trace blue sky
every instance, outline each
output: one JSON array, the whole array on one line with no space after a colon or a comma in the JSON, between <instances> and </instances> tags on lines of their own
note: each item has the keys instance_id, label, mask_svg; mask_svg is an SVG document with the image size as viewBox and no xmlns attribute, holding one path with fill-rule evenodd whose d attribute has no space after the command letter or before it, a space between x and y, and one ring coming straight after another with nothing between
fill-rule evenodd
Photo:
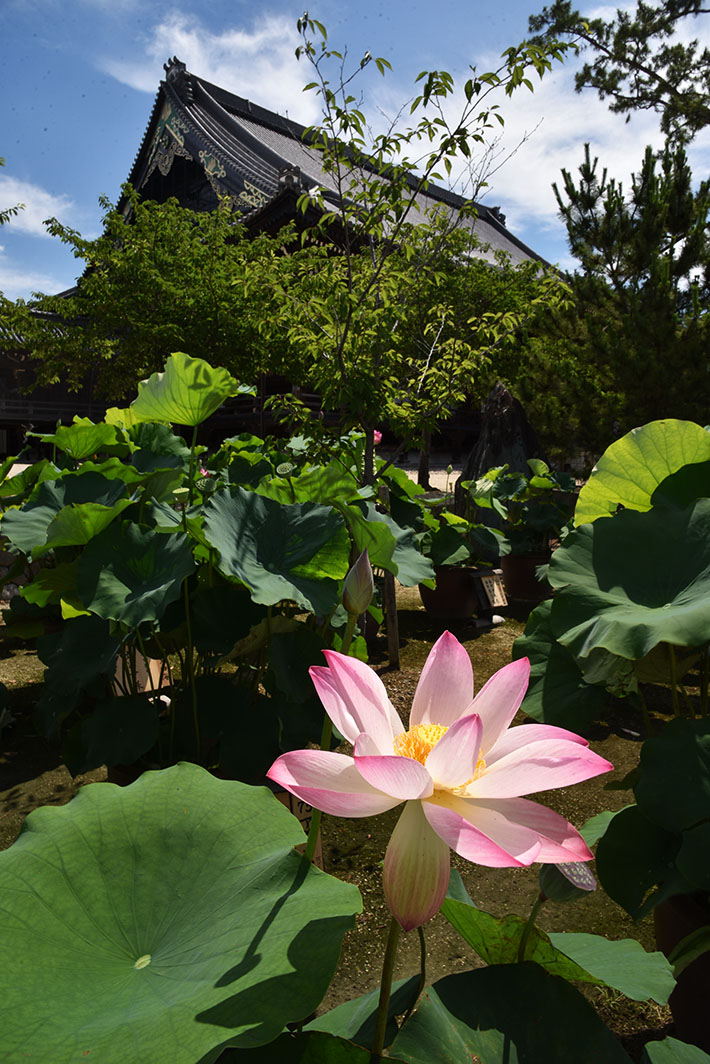
<instances>
[{"instance_id":1,"label":"blue sky","mask_svg":"<svg viewBox=\"0 0 710 1064\"><path fill-rule=\"evenodd\" d=\"M316 97L301 92L309 71L295 60L296 22L303 6L267 0L261 6L241 0L171 3L154 0L2 0L2 33L0 37L0 154L7 161L0 173L0 208L23 201L26 210L0 230L0 288L9 298L27 298L34 290L57 292L71 285L83 267L59 241L46 235L42 222L51 215L88 236L100 232L100 194L116 200L142 139L166 59L176 54L190 70L262 105L308 123L317 119ZM660 144L655 117L646 114L626 124L591 93L578 96L572 89L573 65L570 61L537 84L534 95L523 89L510 100L501 97L501 111L506 121L504 139L493 148L494 166L482 202L500 205L513 232L549 260L571 266L551 187L563 166L575 171L587 140L610 173L624 179L639 165L646 143ZM440 0L439 4L426 0L359 0L355 5L322 0L310 13L327 25L331 44L357 58L367 50L390 61L394 71L382 80L372 68L361 81L368 115L393 114L414 94L414 78L423 69L446 69L463 82L471 63L484 70L496 68L501 51L525 37L528 14L540 7L531 0ZM710 171L710 130L693 147L692 161L699 177ZM710 43L710 19L689 28Z\"/></svg>"}]
</instances>

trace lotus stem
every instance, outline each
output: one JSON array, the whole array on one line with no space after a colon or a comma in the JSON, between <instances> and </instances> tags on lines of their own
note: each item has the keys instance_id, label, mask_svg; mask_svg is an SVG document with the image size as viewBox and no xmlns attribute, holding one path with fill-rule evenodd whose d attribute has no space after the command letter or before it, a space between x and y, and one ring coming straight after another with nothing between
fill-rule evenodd
<instances>
[{"instance_id":1,"label":"lotus stem","mask_svg":"<svg viewBox=\"0 0 710 1064\"><path fill-rule=\"evenodd\" d=\"M193 433L190 448L189 482L188 495L188 505L192 505L194 485L195 448L197 441L198 425L193 426ZM187 532L186 521L186 507L183 510L183 521L185 532Z\"/></svg>"},{"instance_id":2,"label":"lotus stem","mask_svg":"<svg viewBox=\"0 0 710 1064\"><path fill-rule=\"evenodd\" d=\"M522 963L525 959L525 955L528 941L534 927L536 918L540 910L546 899L544 894L540 892L533 905L527 921L522 933L518 949L517 962Z\"/></svg>"},{"instance_id":3,"label":"lotus stem","mask_svg":"<svg viewBox=\"0 0 710 1064\"><path fill-rule=\"evenodd\" d=\"M674 717L681 717L681 712L678 691L677 660L675 652L675 647L669 643L669 654L671 677L671 683Z\"/></svg>"},{"instance_id":4,"label":"lotus stem","mask_svg":"<svg viewBox=\"0 0 710 1064\"><path fill-rule=\"evenodd\" d=\"M639 684L638 694L645 726L647 734L647 738L651 737L653 733L653 730L650 716L645 698L640 685Z\"/></svg>"},{"instance_id":5,"label":"lotus stem","mask_svg":"<svg viewBox=\"0 0 710 1064\"><path fill-rule=\"evenodd\" d=\"M401 1022L401 1026L404 1026L413 1012L424 990L426 983L426 947L423 926L417 928L420 944L420 979L416 995L414 999L404 1015Z\"/></svg>"},{"instance_id":6,"label":"lotus stem","mask_svg":"<svg viewBox=\"0 0 710 1064\"><path fill-rule=\"evenodd\" d=\"M200 735L197 708L197 697L195 677L193 645L191 626L189 591L186 577L183 584L184 590L185 614L187 638L187 645L185 655L185 670L188 675L191 691L196 747L196 761L199 762L200 752Z\"/></svg>"},{"instance_id":7,"label":"lotus stem","mask_svg":"<svg viewBox=\"0 0 710 1064\"><path fill-rule=\"evenodd\" d=\"M381 1059L385 1040L392 981L400 933L400 926L396 919L392 917L389 929L384 958L376 1022L376 1026L371 1053L370 1064L379 1064Z\"/></svg>"}]
</instances>

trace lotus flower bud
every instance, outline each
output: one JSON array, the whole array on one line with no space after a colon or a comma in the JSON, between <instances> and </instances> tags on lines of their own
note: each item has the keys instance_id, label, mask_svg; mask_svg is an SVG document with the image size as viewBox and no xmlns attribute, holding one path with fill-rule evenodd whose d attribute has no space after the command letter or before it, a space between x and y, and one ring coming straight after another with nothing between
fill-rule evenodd
<instances>
[{"instance_id":1,"label":"lotus flower bud","mask_svg":"<svg viewBox=\"0 0 710 1064\"><path fill-rule=\"evenodd\" d=\"M367 550L365 548L349 571L344 582L342 601L345 608L348 613L357 617L364 613L370 605L374 591L374 580Z\"/></svg>"}]
</instances>

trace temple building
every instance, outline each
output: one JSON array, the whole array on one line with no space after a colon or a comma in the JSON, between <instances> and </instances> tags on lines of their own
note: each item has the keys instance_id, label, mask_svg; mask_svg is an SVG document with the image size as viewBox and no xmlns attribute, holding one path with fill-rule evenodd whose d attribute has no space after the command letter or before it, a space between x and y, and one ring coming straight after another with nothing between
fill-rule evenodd
<instances>
[{"instance_id":1,"label":"temple building","mask_svg":"<svg viewBox=\"0 0 710 1064\"><path fill-rule=\"evenodd\" d=\"M160 84L147 127L127 179L142 198L162 202L173 196L190 210L211 211L226 199L250 233L275 233L289 221L302 228L313 224L319 215L313 205L304 213L296 206L300 195L318 189L325 208L338 206L338 191L333 175L323 168L323 155L311 144L303 126L223 89L190 72L178 58L165 63L165 78ZM28 428L45 429L60 420L69 421L72 413L100 420L105 408L94 398L91 380L81 393L70 395L59 385L22 394L32 376L32 363L22 351L22 339L0 325L0 454L16 449ZM477 204L475 214L465 219L476 237L475 255L493 262L498 252L506 252L513 264L541 258L506 228L504 217L498 208ZM416 196L420 214L433 207L456 217L467 200L444 188L431 184ZM118 205L129 214L129 204L124 198ZM276 382L274 390L288 382ZM57 318L57 329L64 326Z\"/></svg>"},{"instance_id":2,"label":"temple building","mask_svg":"<svg viewBox=\"0 0 710 1064\"><path fill-rule=\"evenodd\" d=\"M166 75L159 89L144 138L127 180L144 198L162 202L172 196L190 210L214 210L221 199L228 198L234 210L238 212L249 230L275 232L288 221L303 221L295 203L300 194L320 189L325 202L337 203L338 192L334 176L323 169L321 152L309 145L303 126L235 95L187 71L186 66L175 57L165 65ZM499 208L477 204L473 230L481 246L479 254L492 261L499 250L508 254L513 264L540 257L509 231ZM419 197L421 210L440 205L450 211L458 211L466 201L463 197L431 184Z\"/></svg>"}]
</instances>

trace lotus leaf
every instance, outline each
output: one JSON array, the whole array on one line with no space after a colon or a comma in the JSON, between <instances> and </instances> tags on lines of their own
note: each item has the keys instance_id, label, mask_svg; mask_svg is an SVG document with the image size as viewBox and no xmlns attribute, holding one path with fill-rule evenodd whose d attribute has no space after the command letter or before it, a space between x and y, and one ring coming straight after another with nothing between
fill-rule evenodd
<instances>
[{"instance_id":1,"label":"lotus leaf","mask_svg":"<svg viewBox=\"0 0 710 1064\"><path fill-rule=\"evenodd\" d=\"M59 426L54 433L40 435L40 439L45 443L54 445L75 461L80 461L97 453L101 453L124 456L130 452L130 447L121 428L104 422L94 423L88 418L80 418L76 415L71 426Z\"/></svg>"},{"instance_id":2,"label":"lotus leaf","mask_svg":"<svg viewBox=\"0 0 710 1064\"><path fill-rule=\"evenodd\" d=\"M563 547L554 552L549 571L549 580L560 592L554 597L550 615L552 630L558 641L569 648L578 660L586 658L598 647L618 656L638 661L663 641L676 646L697 647L707 641L710 630L710 500L700 499L687 509L656 507L648 512L624 511L610 521L600 521L580 527L566 538Z\"/></svg>"},{"instance_id":3,"label":"lotus leaf","mask_svg":"<svg viewBox=\"0 0 710 1064\"><path fill-rule=\"evenodd\" d=\"M143 622L159 619L167 605L180 595L183 579L195 570L189 539L179 531L166 536L153 530L127 523L113 525L89 543L80 558L77 573L77 589L84 606L102 618L119 621L134 628Z\"/></svg>"},{"instance_id":4,"label":"lotus leaf","mask_svg":"<svg viewBox=\"0 0 710 1064\"><path fill-rule=\"evenodd\" d=\"M710 433L693 422L668 419L653 422L633 430L607 448L592 472L588 481L581 490L574 514L574 523L579 525L615 514L618 507L644 511L651 508L654 492L665 479L687 465L710 461Z\"/></svg>"},{"instance_id":5,"label":"lotus leaf","mask_svg":"<svg viewBox=\"0 0 710 1064\"><path fill-rule=\"evenodd\" d=\"M239 385L226 369L212 367L203 359L193 358L181 351L169 355L164 372L157 372L139 384L137 397L130 405L130 410L136 420L152 422L166 422L189 426L197 426L218 409L227 398L240 394L253 394L255 390Z\"/></svg>"},{"instance_id":6,"label":"lotus leaf","mask_svg":"<svg viewBox=\"0 0 710 1064\"><path fill-rule=\"evenodd\" d=\"M148 1060L153 1064L212 1064L226 1045L244 1049L272 1041L289 1021L305 1019L321 1000L337 962L342 937L362 905L356 888L323 874L292 851L303 837L299 824L266 790L217 779L195 765L181 764L160 772L150 772L126 789L103 783L86 786L67 807L38 809L29 816L17 842L0 856L0 908L4 930L0 944L0 992L3 1003L3 1051L13 1057L64 1064L88 1057L109 1064Z\"/></svg>"},{"instance_id":7,"label":"lotus leaf","mask_svg":"<svg viewBox=\"0 0 710 1064\"><path fill-rule=\"evenodd\" d=\"M486 1063L504 1061L508 1064L548 1064L552 1061L573 1061L577 1064L630 1064L630 1058L587 1001L566 981L550 975L532 962L510 965L496 965L445 977L426 990L416 1011L391 1044L391 1055L414 1064L468 1064L477 1056Z\"/></svg>"},{"instance_id":8,"label":"lotus leaf","mask_svg":"<svg viewBox=\"0 0 710 1064\"><path fill-rule=\"evenodd\" d=\"M112 509L126 496L126 485L119 480L108 478L99 473L91 471L80 474L73 473L54 480L40 482L22 509L6 511L2 519L2 531L12 545L27 555L44 553L51 545L47 543L49 527L60 512L69 506L74 508L89 504L85 521L78 519L87 532L93 524L98 530L104 519L111 520L121 511ZM59 533L67 524L63 521L60 526ZM76 519L67 516L68 521L76 523Z\"/></svg>"},{"instance_id":9,"label":"lotus leaf","mask_svg":"<svg viewBox=\"0 0 710 1064\"><path fill-rule=\"evenodd\" d=\"M220 554L219 568L223 574L240 579L251 591L254 602L270 606L284 599L289 599L318 614L328 614L338 601L338 581L344 578L349 568L349 539L341 517L332 508L310 503L284 505L237 487L230 493L213 496L205 507L205 537Z\"/></svg>"},{"instance_id":10,"label":"lotus leaf","mask_svg":"<svg viewBox=\"0 0 710 1064\"><path fill-rule=\"evenodd\" d=\"M536 607L530 615L523 635L516 639L513 648L513 658L529 657L531 665L530 681L522 708L527 714L543 723L565 727L585 735L593 721L600 717L608 697L603 689L586 682L580 668L571 652L556 640L551 628L550 613L552 603L549 599Z\"/></svg>"},{"instance_id":11,"label":"lotus leaf","mask_svg":"<svg viewBox=\"0 0 710 1064\"><path fill-rule=\"evenodd\" d=\"M710 1064L710 1055L697 1047L671 1037L659 1041L648 1042L644 1049L644 1064Z\"/></svg>"}]
</instances>

